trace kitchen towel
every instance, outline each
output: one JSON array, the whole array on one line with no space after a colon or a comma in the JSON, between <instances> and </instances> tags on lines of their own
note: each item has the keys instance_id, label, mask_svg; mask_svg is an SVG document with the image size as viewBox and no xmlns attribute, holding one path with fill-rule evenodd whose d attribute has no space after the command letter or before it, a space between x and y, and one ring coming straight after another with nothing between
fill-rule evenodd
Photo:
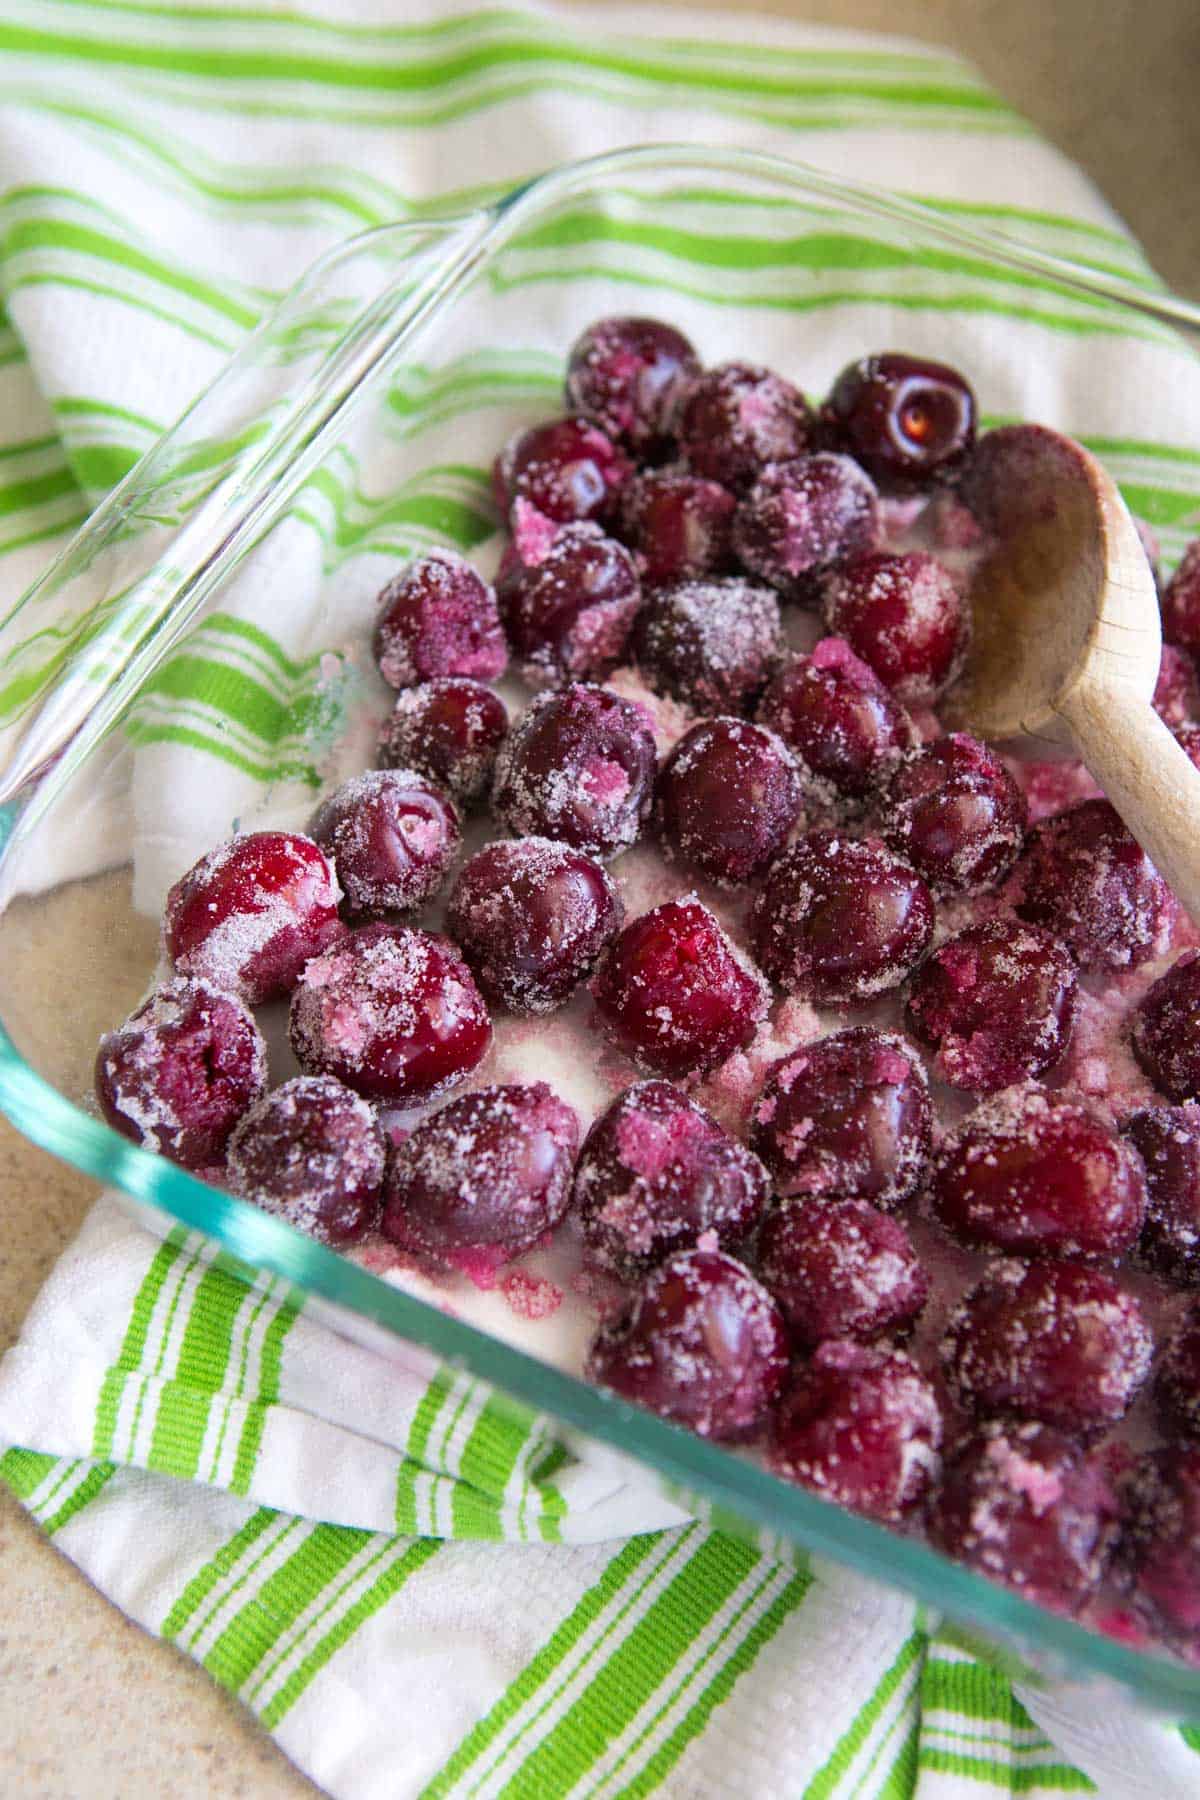
<instances>
[{"instance_id":1,"label":"kitchen towel","mask_svg":"<svg viewBox=\"0 0 1200 1800\"><path fill-rule=\"evenodd\" d=\"M1200 1772L1188 1734L1062 1692L1021 1694L909 1602L828 1567L790 1567L664 1508L662 1501L420 1361L401 1371L333 1337L270 1287L236 1284L183 1234L158 1244L104 1199L58 1267L0 1371L0 1472L67 1553L131 1616L189 1651L256 1711L298 1764L336 1796L443 1794L910 1795L1099 1790L1114 1797L1192 1793ZM953 58L908 44L718 14L337 6L294 8L0 0L0 278L7 317L0 336L0 575L12 595L204 384L287 282L347 232L483 197L568 157L650 138L766 148L933 198L948 211L1145 282L1150 272L1088 185ZM473 546L487 530L484 471L459 465L437 477L452 506L383 519L347 478L293 532L292 616L237 615L256 635L216 629L136 726L138 803L108 855L136 855L145 903L259 791L285 780L291 723L325 673L303 598L341 545L356 543L363 604L376 568L463 521L459 541ZM1044 331L1077 338L1080 423L1161 533L1168 562L1189 533L1200 483L1182 420L1140 412L1136 379L1115 393L1089 378L1087 312L1065 292L969 292L992 340ZM0 671L0 725L20 717L56 669L52 620ZM911 342L936 333L945 294L910 295ZM247 675L277 703L246 710ZM205 782L187 783L197 750L210 752Z\"/></svg>"}]
</instances>

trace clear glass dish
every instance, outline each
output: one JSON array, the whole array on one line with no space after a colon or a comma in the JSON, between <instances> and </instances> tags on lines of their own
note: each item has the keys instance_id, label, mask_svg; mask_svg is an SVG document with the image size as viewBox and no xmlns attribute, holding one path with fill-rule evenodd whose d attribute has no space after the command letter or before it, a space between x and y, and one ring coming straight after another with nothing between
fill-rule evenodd
<instances>
[{"instance_id":1,"label":"clear glass dish","mask_svg":"<svg viewBox=\"0 0 1200 1800\"><path fill-rule=\"evenodd\" d=\"M202 1233L245 1279L264 1269L285 1280L338 1329L385 1352L414 1343L579 1441L623 1459L695 1511L782 1553L816 1553L916 1595L1037 1682L1117 1683L1173 1718L1200 1717L1200 1672L1100 1637L984 1581L923 1545L849 1515L438 1310L110 1131L89 1104L96 1040L134 1006L154 975L161 884L142 866L131 888L131 820L139 806L134 751L169 741L175 758L214 752L255 787L268 746L275 790L310 811L330 722L319 705L321 648L352 699L357 676L339 652L348 607L360 610L401 556L439 540L470 549L491 534L485 464L514 427L554 410L566 347L590 319L615 310L659 312L689 331L710 361L741 355L782 367L815 392L864 349L896 343L958 364L971 375L991 421L1024 415L1087 440L1177 553L1200 495L1200 364L1188 339L1200 326L1200 310L1164 294L1122 238L1031 213L1020 220L984 208L936 209L756 155L659 148L625 151L561 168L473 213L369 231L322 258L246 343L213 386L130 474L0 627L0 1107L28 1137L120 1192L151 1230ZM277 534L314 534L310 566L317 645L311 658L281 661L248 631L244 671L272 701L261 740L169 704L178 670L239 595L269 585Z\"/></svg>"}]
</instances>

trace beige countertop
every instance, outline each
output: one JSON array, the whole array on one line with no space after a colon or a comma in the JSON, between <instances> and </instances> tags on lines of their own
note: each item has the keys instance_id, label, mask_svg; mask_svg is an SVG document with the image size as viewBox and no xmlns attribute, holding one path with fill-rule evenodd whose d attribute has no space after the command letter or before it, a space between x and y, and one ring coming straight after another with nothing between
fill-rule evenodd
<instances>
[{"instance_id":1,"label":"beige countertop","mask_svg":"<svg viewBox=\"0 0 1200 1800\"><path fill-rule=\"evenodd\" d=\"M294 1772L247 1714L193 1665L122 1619L38 1534L12 1500L0 1494L0 1791L31 1800L200 1800L217 1791L228 1799L283 1800L317 1791ZM1200 171L1200 9L1194 0L806 0L755 0L778 14L908 34L944 44L973 58L991 81L1051 139L1082 163L1141 238L1162 274L1184 292L1200 295L1200 209L1193 202ZM0 1189L5 1197L5 1230L0 1243L0 1346L11 1341L39 1285L80 1222L94 1193L93 1184L29 1146L0 1121Z\"/></svg>"}]
</instances>

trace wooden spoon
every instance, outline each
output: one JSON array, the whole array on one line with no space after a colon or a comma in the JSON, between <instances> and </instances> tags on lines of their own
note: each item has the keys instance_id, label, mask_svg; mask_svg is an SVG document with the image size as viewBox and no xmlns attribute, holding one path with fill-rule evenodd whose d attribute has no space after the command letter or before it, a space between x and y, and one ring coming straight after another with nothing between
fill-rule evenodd
<instances>
[{"instance_id":1,"label":"wooden spoon","mask_svg":"<svg viewBox=\"0 0 1200 1800\"><path fill-rule=\"evenodd\" d=\"M995 430L982 439L964 496L994 541L972 582L973 641L965 672L940 709L950 727L1005 741L1026 756L1078 754L1191 916L1200 924L1200 773L1151 706L1162 646L1155 581L1131 518L1109 474L1076 442L1040 426L1022 425Z\"/></svg>"}]
</instances>

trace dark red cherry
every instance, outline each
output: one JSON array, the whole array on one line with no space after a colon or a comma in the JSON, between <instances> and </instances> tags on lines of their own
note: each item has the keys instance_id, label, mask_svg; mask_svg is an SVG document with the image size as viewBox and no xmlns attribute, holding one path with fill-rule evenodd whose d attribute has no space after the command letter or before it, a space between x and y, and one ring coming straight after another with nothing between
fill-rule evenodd
<instances>
[{"instance_id":1,"label":"dark red cherry","mask_svg":"<svg viewBox=\"0 0 1200 1800\"><path fill-rule=\"evenodd\" d=\"M1140 1258L1175 1282L1187 1286L1200 1286L1200 1105L1189 1103L1178 1106L1160 1105L1141 1110L1125 1121L1123 1131L1143 1161L1148 1198L1147 1217L1138 1249Z\"/></svg>"},{"instance_id":2,"label":"dark red cherry","mask_svg":"<svg viewBox=\"0 0 1200 1800\"><path fill-rule=\"evenodd\" d=\"M458 943L486 998L520 1014L546 1013L564 1002L588 975L623 921L623 908L610 878L599 864L568 845L541 837L490 842L466 863L456 880L447 906L446 929Z\"/></svg>"},{"instance_id":3,"label":"dark red cherry","mask_svg":"<svg viewBox=\"0 0 1200 1800\"><path fill-rule=\"evenodd\" d=\"M868 1340L909 1328L921 1312L928 1296L928 1281L904 1224L860 1199L794 1199L772 1209L763 1223L758 1236L758 1275L779 1303L796 1346L810 1349L831 1337Z\"/></svg>"},{"instance_id":4,"label":"dark red cherry","mask_svg":"<svg viewBox=\"0 0 1200 1800\"><path fill-rule=\"evenodd\" d=\"M779 590L784 597L811 603L811 576L834 562L874 550L880 533L875 484L850 457L820 452L768 465L739 504L734 526L734 546L744 566Z\"/></svg>"},{"instance_id":5,"label":"dark red cherry","mask_svg":"<svg viewBox=\"0 0 1200 1800\"><path fill-rule=\"evenodd\" d=\"M642 559L644 583L650 588L730 571L734 567L731 541L732 525L736 502L734 496L714 481L671 470L652 470L635 477L623 492L622 535Z\"/></svg>"},{"instance_id":6,"label":"dark red cherry","mask_svg":"<svg viewBox=\"0 0 1200 1800\"><path fill-rule=\"evenodd\" d=\"M1193 1440L1200 1439L1200 1304L1193 1300L1172 1331L1168 1340L1155 1377L1155 1398L1170 1430Z\"/></svg>"},{"instance_id":7,"label":"dark red cherry","mask_svg":"<svg viewBox=\"0 0 1200 1800\"><path fill-rule=\"evenodd\" d=\"M660 905L630 922L612 944L594 980L593 992L599 1013L613 1041L640 1066L654 1073L676 1078L710 1070L748 1042L768 1010L767 984L753 967L741 960L712 913L693 896Z\"/></svg>"},{"instance_id":8,"label":"dark red cherry","mask_svg":"<svg viewBox=\"0 0 1200 1800\"><path fill-rule=\"evenodd\" d=\"M209 852L169 890L164 915L164 946L181 974L201 977L255 1005L288 994L307 961L338 939L343 929L337 911L341 893L331 862L317 843L297 833L266 831L237 837Z\"/></svg>"},{"instance_id":9,"label":"dark red cherry","mask_svg":"<svg viewBox=\"0 0 1200 1800\"><path fill-rule=\"evenodd\" d=\"M657 755L644 710L601 686L577 683L537 697L513 726L498 758L492 802L496 816L514 835L552 837L603 860L634 843L650 810Z\"/></svg>"},{"instance_id":10,"label":"dark red cherry","mask_svg":"<svg viewBox=\"0 0 1200 1800\"><path fill-rule=\"evenodd\" d=\"M457 811L446 795L413 769L370 770L348 780L323 802L310 822L311 836L331 854L350 910L358 914L411 910L424 904L440 888L462 840Z\"/></svg>"},{"instance_id":11,"label":"dark red cherry","mask_svg":"<svg viewBox=\"0 0 1200 1800\"><path fill-rule=\"evenodd\" d=\"M603 432L583 418L569 417L547 422L516 433L497 457L492 474L497 505L506 516L517 502L525 501L546 519L559 523L588 519L604 521L613 514L621 490L633 469L623 451Z\"/></svg>"},{"instance_id":12,"label":"dark red cherry","mask_svg":"<svg viewBox=\"0 0 1200 1800\"><path fill-rule=\"evenodd\" d=\"M1200 683L1192 656L1186 650L1164 642L1161 652L1159 672L1152 703L1157 714L1172 728L1200 718Z\"/></svg>"},{"instance_id":13,"label":"dark red cherry","mask_svg":"<svg viewBox=\"0 0 1200 1800\"><path fill-rule=\"evenodd\" d=\"M1200 723L1187 722L1174 728L1173 734L1196 768L1200 768Z\"/></svg>"},{"instance_id":14,"label":"dark red cherry","mask_svg":"<svg viewBox=\"0 0 1200 1800\"><path fill-rule=\"evenodd\" d=\"M813 421L804 397L794 386L768 369L742 362L731 362L712 368L688 383L682 391L675 421L679 445L692 471L738 492L748 488L766 465L794 457L807 450Z\"/></svg>"},{"instance_id":15,"label":"dark red cherry","mask_svg":"<svg viewBox=\"0 0 1200 1800\"><path fill-rule=\"evenodd\" d=\"M1119 1552L1121 1565L1131 1589L1134 1607L1156 1632L1194 1661L1200 1649L1200 1444L1186 1443L1150 1451L1140 1458L1126 1492L1124 1529Z\"/></svg>"},{"instance_id":16,"label":"dark red cherry","mask_svg":"<svg viewBox=\"0 0 1200 1800\"><path fill-rule=\"evenodd\" d=\"M478 682L460 678L443 678L401 692L379 738L379 763L386 768L413 768L444 788L460 806L469 807L479 802L490 789L496 758L508 728L508 714L500 697Z\"/></svg>"},{"instance_id":17,"label":"dark red cherry","mask_svg":"<svg viewBox=\"0 0 1200 1800\"><path fill-rule=\"evenodd\" d=\"M825 584L824 617L828 632L844 638L893 693L908 705L930 705L961 670L969 637L969 617L953 575L932 556L919 550L897 554L881 552L858 557L831 572Z\"/></svg>"},{"instance_id":18,"label":"dark red cherry","mask_svg":"<svg viewBox=\"0 0 1200 1800\"><path fill-rule=\"evenodd\" d=\"M885 840L924 876L936 896L977 891L997 886L1009 872L1020 852L1028 817L1026 800L1001 760L986 746L965 733L954 733L908 753L889 776L880 807Z\"/></svg>"},{"instance_id":19,"label":"dark red cherry","mask_svg":"<svg viewBox=\"0 0 1200 1800\"><path fill-rule=\"evenodd\" d=\"M489 681L502 673L509 657L494 592L464 558L450 551L436 550L410 563L381 590L374 643L376 660L383 678L394 688L402 689L433 678L459 676Z\"/></svg>"},{"instance_id":20,"label":"dark red cherry","mask_svg":"<svg viewBox=\"0 0 1200 1800\"><path fill-rule=\"evenodd\" d=\"M1050 929L1067 943L1084 969L1134 968L1152 954L1170 908L1170 891L1108 801L1093 798L1041 822L1029 835L1022 873L1021 915Z\"/></svg>"},{"instance_id":21,"label":"dark red cherry","mask_svg":"<svg viewBox=\"0 0 1200 1800\"><path fill-rule=\"evenodd\" d=\"M797 821L801 806L801 777L786 746L769 730L734 717L719 717L696 724L679 740L657 777L653 818L665 850L721 885L743 884L764 870L780 850Z\"/></svg>"},{"instance_id":22,"label":"dark red cherry","mask_svg":"<svg viewBox=\"0 0 1200 1800\"><path fill-rule=\"evenodd\" d=\"M651 594L636 619L630 641L634 660L650 686L701 713L741 713L749 708L770 679L784 650L778 599L771 589L737 578L681 581Z\"/></svg>"},{"instance_id":23,"label":"dark red cherry","mask_svg":"<svg viewBox=\"0 0 1200 1800\"><path fill-rule=\"evenodd\" d=\"M654 318L617 316L599 320L585 330L572 346L567 365L565 396L569 410L590 420L609 436L640 456L659 454L669 440L673 403L683 382L700 374L701 364L690 341L680 331Z\"/></svg>"},{"instance_id":24,"label":"dark red cherry","mask_svg":"<svg viewBox=\"0 0 1200 1800\"><path fill-rule=\"evenodd\" d=\"M861 803L878 788L904 752L917 746L917 733L905 709L841 638L824 638L808 656L794 655L771 681L758 705L756 719L776 732L792 750L815 797L827 805L838 802Z\"/></svg>"},{"instance_id":25,"label":"dark red cherry","mask_svg":"<svg viewBox=\"0 0 1200 1800\"><path fill-rule=\"evenodd\" d=\"M752 1229L768 1199L769 1183L763 1165L704 1110L668 1081L648 1080L629 1086L592 1125L582 1148L575 1173L573 1198L591 1252L601 1263L626 1279L634 1278L676 1251L692 1246L702 1233L715 1232L721 1246L733 1245Z\"/></svg>"},{"instance_id":26,"label":"dark red cherry","mask_svg":"<svg viewBox=\"0 0 1200 1800\"><path fill-rule=\"evenodd\" d=\"M1165 641L1192 653L1200 652L1200 538L1189 544L1161 596L1162 631Z\"/></svg>"},{"instance_id":27,"label":"dark red cherry","mask_svg":"<svg viewBox=\"0 0 1200 1800\"><path fill-rule=\"evenodd\" d=\"M893 351L863 358L844 369L836 381L822 415L832 425L846 447L878 480L921 484L950 476L961 466L974 445L977 401L966 379L952 367Z\"/></svg>"},{"instance_id":28,"label":"dark red cherry","mask_svg":"<svg viewBox=\"0 0 1200 1800\"><path fill-rule=\"evenodd\" d=\"M497 595L519 674L533 686L557 685L567 680L601 677L620 661L642 596L637 568L629 551L590 522L562 526L533 564L509 557L498 578Z\"/></svg>"},{"instance_id":29,"label":"dark red cherry","mask_svg":"<svg viewBox=\"0 0 1200 1800\"><path fill-rule=\"evenodd\" d=\"M259 1101L241 1120L229 1142L227 1166L231 1185L238 1194L324 1243L339 1246L361 1239L378 1221L385 1163L385 1138L370 1104L331 1076L308 1076L289 1080Z\"/></svg>"},{"instance_id":30,"label":"dark red cherry","mask_svg":"<svg viewBox=\"0 0 1200 1800\"><path fill-rule=\"evenodd\" d=\"M120 1028L101 1039L95 1065L95 1092L106 1121L125 1136L187 1168L202 1171L220 1163L228 1138L241 1115L263 1094L267 1077L266 1048L252 1016L238 999L204 979L178 977L159 986Z\"/></svg>"},{"instance_id":31,"label":"dark red cherry","mask_svg":"<svg viewBox=\"0 0 1200 1800\"><path fill-rule=\"evenodd\" d=\"M714 1439L746 1437L759 1425L783 1383L787 1369L787 1338L779 1311L769 1294L739 1262L719 1251L697 1249L678 1253L653 1270L623 1316L600 1331L588 1354L587 1376L621 1396Z\"/></svg>"},{"instance_id":32,"label":"dark red cherry","mask_svg":"<svg viewBox=\"0 0 1200 1800\"><path fill-rule=\"evenodd\" d=\"M1151 986L1133 1013L1130 1042L1136 1059L1151 1081L1169 1100L1184 1101L1200 1096L1200 951L1189 951L1183 955Z\"/></svg>"}]
</instances>

